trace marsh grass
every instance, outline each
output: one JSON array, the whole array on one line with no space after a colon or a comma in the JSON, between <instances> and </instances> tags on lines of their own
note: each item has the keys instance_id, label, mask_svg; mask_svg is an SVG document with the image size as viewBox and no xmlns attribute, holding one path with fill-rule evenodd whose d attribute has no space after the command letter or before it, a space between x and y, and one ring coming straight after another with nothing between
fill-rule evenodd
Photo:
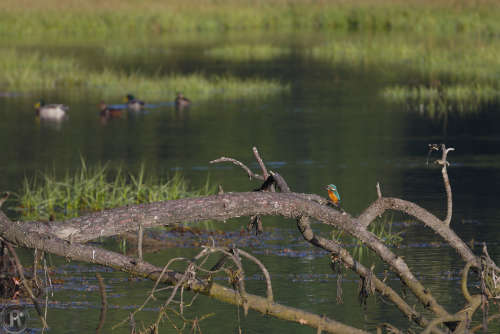
<instances>
[{"instance_id":1,"label":"marsh grass","mask_svg":"<svg viewBox=\"0 0 500 334\"><path fill-rule=\"evenodd\" d=\"M147 175L143 164L137 173L127 173L121 168L113 170L106 165L91 167L87 166L86 162L82 159L80 168L72 176L68 173L62 178L56 176L54 171L40 174L31 179L26 178L20 192L17 196L17 205L16 210L22 220L46 220L51 219L60 220L75 217L90 212L133 204L149 203L211 194L215 191L208 180L202 188L197 190L189 190L187 181L178 173L174 174L170 179L164 180Z\"/></svg>"},{"instance_id":2,"label":"marsh grass","mask_svg":"<svg viewBox=\"0 0 500 334\"><path fill-rule=\"evenodd\" d=\"M157 74L147 75L140 72L127 73L122 71L107 68L101 71L89 71L71 57L65 58L33 53L20 52L13 49L0 49L0 84L10 90L27 91L56 88L60 87L69 88L82 88L92 93L100 95L102 99L123 97L124 92L133 92L138 96L149 101L162 100L166 96L171 96L179 90L194 99L201 100L219 96L227 98L260 98L289 92L290 88L289 84L283 84L276 80L271 80L256 78L238 78L230 75L220 76L206 76L201 73L186 75L163 75Z\"/></svg>"},{"instance_id":3,"label":"marsh grass","mask_svg":"<svg viewBox=\"0 0 500 334\"><path fill-rule=\"evenodd\" d=\"M450 38L415 35L406 35L402 36L388 34L380 36L358 36L336 39L315 47L309 51L310 56L330 62L334 65L344 65L360 71L367 69L378 71L388 81L405 82L386 86L381 91L381 95L387 100L398 103L405 102L411 109L428 110L436 112L449 110L463 112L479 110L482 104L494 101L499 98L500 76L500 58L496 56L500 51L500 43L497 43L497 38L470 38L463 36ZM439 81L441 94L434 84Z\"/></svg>"},{"instance_id":4,"label":"marsh grass","mask_svg":"<svg viewBox=\"0 0 500 334\"><path fill-rule=\"evenodd\" d=\"M448 86L443 88L441 93L437 88L424 86L411 87L405 86L392 86L384 88L382 93L385 98L391 101L404 104L408 109L426 113L433 117L445 111L455 111L461 113L475 112L480 110L481 106L490 102L500 99L500 91L491 85L472 84L463 84Z\"/></svg>"},{"instance_id":5,"label":"marsh grass","mask_svg":"<svg viewBox=\"0 0 500 334\"><path fill-rule=\"evenodd\" d=\"M186 32L259 31L264 34L268 30L291 31L332 31L345 33L343 37L333 36L321 45L310 44L298 51L317 60L329 62L334 66L349 66L355 69L376 69L391 85L382 91L382 96L389 101L418 100L418 105L437 106L431 90L425 91L431 81L438 79L445 83L446 101L453 109L468 110L498 97L493 91L500 87L500 44L497 39L500 34L500 3L492 0L473 1L457 0L364 0L348 2L341 0L316 1L264 0L196 0L190 1L174 0L166 2L148 0L141 2L131 0L98 2L70 0L66 1L44 0L34 2L29 0L7 0L0 3L3 38L45 41L60 37L85 42L89 39L107 41L102 53L111 58L148 53L148 48L135 48L128 43L116 43L125 39L133 41L161 40L156 46L167 47L173 32ZM122 72L109 67L99 71L87 69L74 58L49 56L39 53L28 54L3 49L0 53L0 85L20 91L66 87L81 87L108 99L122 97L124 92L132 92L148 101L159 101L179 90L196 100L215 97L234 98L256 98L285 93L290 94L290 84L260 78L238 78L230 75L208 76L203 73L184 75L168 75ZM214 48L206 51L205 56L226 61L269 61L289 54L291 49L268 44L251 45L243 41L235 46ZM409 75L408 84L402 83L402 73ZM166 48L151 52L169 52Z\"/></svg>"},{"instance_id":6,"label":"marsh grass","mask_svg":"<svg viewBox=\"0 0 500 334\"><path fill-rule=\"evenodd\" d=\"M226 47L213 48L205 52L205 55L214 58L229 61L268 61L283 56L289 55L291 51L289 48L286 48L263 44L264 45L253 45L239 44L241 45L225 46Z\"/></svg>"},{"instance_id":7,"label":"marsh grass","mask_svg":"<svg viewBox=\"0 0 500 334\"><path fill-rule=\"evenodd\" d=\"M138 72L130 74L106 70L100 73L90 73L87 77L87 88L96 92L100 91L102 98L122 97L124 92L128 92L133 91L137 95L144 99L149 101L160 100L166 96L173 96L175 92L180 91L191 98L198 101L210 98L222 97L227 98L260 98L270 96L277 94L287 94L290 90L290 84L283 84L276 80L269 80L257 78L248 78L242 79L230 75L220 76L211 76L207 77L200 73L196 73L188 75L174 75L162 76L158 75L148 76Z\"/></svg>"},{"instance_id":8,"label":"marsh grass","mask_svg":"<svg viewBox=\"0 0 500 334\"><path fill-rule=\"evenodd\" d=\"M413 0L363 0L355 1L331 0L324 1L256 0L200 0L186 1L180 0L162 1L146 0L141 2L130 0L119 1L115 0L101 2L69 0L65 1L45 0L36 1L24 0L6 0L0 3L0 10L2 14L2 32L13 36L40 35L52 34L57 35L102 36L125 34L138 36L181 31L206 31L296 29L315 29L345 31L413 31L439 33L458 33L465 32L493 34L499 31L500 23L498 19L500 8L498 2L491 0L474 1L458 0L423 1Z\"/></svg>"},{"instance_id":9,"label":"marsh grass","mask_svg":"<svg viewBox=\"0 0 500 334\"><path fill-rule=\"evenodd\" d=\"M392 227L394 219L392 215L389 219L386 215L384 218L376 220L369 225L368 230L374 234L388 246L393 247L399 245L402 241L401 232L393 232ZM345 244L353 244L353 250L352 255L358 260L362 260L362 258L368 254L368 248L362 242L355 238L350 236L345 236L342 230L339 230L332 232L332 238L341 242Z\"/></svg>"}]
</instances>

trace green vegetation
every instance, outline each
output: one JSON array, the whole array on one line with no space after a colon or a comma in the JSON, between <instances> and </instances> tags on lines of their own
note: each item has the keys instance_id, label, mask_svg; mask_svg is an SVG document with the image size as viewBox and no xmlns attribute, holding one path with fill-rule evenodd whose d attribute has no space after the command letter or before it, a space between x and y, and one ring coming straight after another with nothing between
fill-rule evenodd
<instances>
[{"instance_id":1,"label":"green vegetation","mask_svg":"<svg viewBox=\"0 0 500 334\"><path fill-rule=\"evenodd\" d=\"M246 45L243 44L235 46L229 46L211 49L205 52L205 54L211 57L228 61L248 61L252 60L257 61L264 61L286 55L290 53L290 49L268 45Z\"/></svg>"},{"instance_id":2,"label":"green vegetation","mask_svg":"<svg viewBox=\"0 0 500 334\"><path fill-rule=\"evenodd\" d=\"M0 4L2 15L2 33L13 36L70 35L95 37L120 34L139 35L160 35L167 32L190 31L222 31L260 29L265 30L302 29L315 29L345 31L414 31L430 33L450 33L463 32L492 34L500 32L500 5L494 0L471 1L465 0L442 0L438 1L424 0L364 0L354 1L332 0L323 1L307 0L302 1L280 0L203 0L185 1L181 0L163 1L148 0L139 2L132 0L114 0L102 2L69 0L65 1L47 0L34 1L26 0L21 1L7 0Z\"/></svg>"},{"instance_id":3,"label":"green vegetation","mask_svg":"<svg viewBox=\"0 0 500 334\"><path fill-rule=\"evenodd\" d=\"M384 219L377 219L371 223L367 229L375 235L381 240L389 247L397 247L402 241L401 232L394 233L392 230L393 221L393 217L390 218L384 217ZM368 251L366 245L359 240L351 236L345 236L343 230L337 230L332 233L332 238L345 244L353 244L354 248L353 252L353 256L359 260L363 258Z\"/></svg>"},{"instance_id":4,"label":"green vegetation","mask_svg":"<svg viewBox=\"0 0 500 334\"><path fill-rule=\"evenodd\" d=\"M32 53L21 52L14 49L0 49L0 85L5 86L12 90L23 91L29 91L62 87L68 88L79 87L100 95L103 99L121 97L126 92L133 92L138 96L149 101L160 100L166 96L172 96L177 91L181 91L192 98L198 100L220 96L234 98L246 98L259 97L288 92L290 87L273 80L267 80L256 78L243 79L227 75L207 77L201 74L163 76L158 74L150 75L139 73L128 73L106 69L102 71L89 71L72 58L65 58Z\"/></svg>"},{"instance_id":5,"label":"green vegetation","mask_svg":"<svg viewBox=\"0 0 500 334\"><path fill-rule=\"evenodd\" d=\"M314 1L270 0L230 0L156 1L112 0L104 2L69 0L61 2L56 0L24 1L5 0L0 5L2 38L6 40L37 41L39 45L47 40L105 41L102 51L104 56L120 60L121 56L142 55L152 51L168 51L168 43L177 39L177 32L217 32L248 31L264 33L269 30L290 31L323 31L322 37L304 42L303 48L297 50L317 60L326 61L336 65L375 69L386 78L381 95L388 100L409 105L411 109L468 111L479 109L481 104L497 99L500 86L500 45L497 41L500 34L500 2L492 0L473 1L463 0L363 0L350 2L341 0ZM290 85L260 78L239 78L229 75L213 77L198 73L187 75L167 75L136 72L124 72L110 67L100 71L87 69L75 58L9 50L0 50L0 85L19 91L49 89L57 87L82 87L107 99L123 96L123 92L132 92L148 101L158 101L180 90L196 101L214 97L245 98L261 97L290 92ZM267 61L290 54L293 48L276 46L271 42L260 44L239 41L235 46L222 46L205 50L205 56L226 61ZM437 99L432 82L440 80L444 98ZM156 41L153 50L147 43L137 48L133 41ZM326 33L335 31L336 35L325 38Z\"/></svg>"},{"instance_id":6,"label":"green vegetation","mask_svg":"<svg viewBox=\"0 0 500 334\"><path fill-rule=\"evenodd\" d=\"M146 176L144 165L137 173L126 173L120 168L112 170L106 166L88 167L82 158L81 168L72 175L68 173L61 179L57 178L54 172L42 174L30 180L26 178L21 192L17 197L18 205L16 209L19 213L22 220L54 219L59 220L75 217L91 211L95 211L132 204L146 203L213 194L215 190L209 184L208 180L201 190L188 190L187 182L177 173L167 181Z\"/></svg>"},{"instance_id":7,"label":"green vegetation","mask_svg":"<svg viewBox=\"0 0 500 334\"><path fill-rule=\"evenodd\" d=\"M329 61L335 65L341 64L358 69L370 68L381 72L385 80L404 82L401 84L389 85L382 90L383 97L390 101L403 102L414 108L428 110L447 110L466 111L477 110L481 104L500 98L500 60L497 56L500 52L500 46L495 38L473 38L464 36L442 37L432 37L417 35L403 35L386 34L381 36L352 36L337 39L311 49L310 53L312 57ZM437 93L439 87L441 94Z\"/></svg>"},{"instance_id":8,"label":"green vegetation","mask_svg":"<svg viewBox=\"0 0 500 334\"><path fill-rule=\"evenodd\" d=\"M415 87L397 86L386 87L383 91L383 96L389 100L404 103L411 109L428 113L432 118L447 110L452 110L462 113L467 112L478 111L481 104L500 99L500 91L488 85L483 86L479 84L472 83L468 85L459 84L447 87L444 87L441 94L436 87L419 86Z\"/></svg>"}]
</instances>

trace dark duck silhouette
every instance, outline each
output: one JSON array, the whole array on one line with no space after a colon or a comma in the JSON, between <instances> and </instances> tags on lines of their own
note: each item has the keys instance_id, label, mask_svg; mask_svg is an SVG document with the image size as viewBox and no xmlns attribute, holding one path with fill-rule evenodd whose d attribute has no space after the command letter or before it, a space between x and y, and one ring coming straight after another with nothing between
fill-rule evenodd
<instances>
[{"instance_id":1,"label":"dark duck silhouette","mask_svg":"<svg viewBox=\"0 0 500 334\"><path fill-rule=\"evenodd\" d=\"M186 108L190 106L191 102L188 98L184 97L183 93L178 92L175 101L175 108L180 110Z\"/></svg>"},{"instance_id":2,"label":"dark duck silhouette","mask_svg":"<svg viewBox=\"0 0 500 334\"><path fill-rule=\"evenodd\" d=\"M139 111L143 110L144 106L145 106L145 102L137 99L132 95L131 94L127 94L125 97L125 101L127 105L127 108L134 111Z\"/></svg>"},{"instance_id":3,"label":"dark duck silhouette","mask_svg":"<svg viewBox=\"0 0 500 334\"><path fill-rule=\"evenodd\" d=\"M124 108L110 107L106 104L102 100L99 105L100 111L100 115L101 117L112 118L117 118L121 117L124 111Z\"/></svg>"}]
</instances>

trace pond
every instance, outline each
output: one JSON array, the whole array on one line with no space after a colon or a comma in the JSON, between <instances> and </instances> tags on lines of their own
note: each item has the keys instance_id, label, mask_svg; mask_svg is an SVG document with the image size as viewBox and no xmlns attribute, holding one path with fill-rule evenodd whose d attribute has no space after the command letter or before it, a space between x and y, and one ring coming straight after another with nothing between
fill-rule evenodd
<instances>
[{"instance_id":1,"label":"pond","mask_svg":"<svg viewBox=\"0 0 500 334\"><path fill-rule=\"evenodd\" d=\"M258 182L249 180L242 170L232 165L211 165L208 161L224 156L236 158L258 171L251 149L256 146L270 169L283 175L293 191L325 195L325 184L334 183L339 189L345 210L356 216L376 198L376 183L380 182L383 194L413 201L440 217L445 217L446 202L440 168L426 164L429 143L443 143L456 149L449 156L454 206L452 227L465 242L473 241L477 255L485 241L492 259L500 262L499 195L496 183L500 178L500 117L498 102L485 103L473 113L448 113L446 117L431 117L384 99L380 91L386 86L415 79L415 73L400 66L389 72L373 66L353 66L346 63L330 63L304 51L321 43L335 41L336 35L304 32L281 34L254 34L236 33L216 35L178 34L167 43L135 41L129 52L102 52L108 45L105 41L78 42L10 43L20 52L34 52L61 57L72 55L84 69L96 71L108 68L126 72L222 75L229 74L239 78L273 79L290 86L290 92L255 98L206 98L194 101L188 110L177 111L173 105L175 91L148 105L145 112L129 113L118 119L100 119L98 104L104 98L94 91L73 87L19 92L7 90L0 96L0 138L3 146L0 162L0 190L20 191L24 178L52 169L60 175L79 169L82 156L91 165L108 162L110 166L136 170L144 163L148 171L166 177L180 170L193 188L201 187L206 181L222 185L225 191L249 191L259 186ZM328 255L306 244L301 238L293 221L277 218L265 218L263 236L238 235L248 221L242 219L213 225L235 240L235 244L259 257L271 273L275 297L278 302L328 316L356 327L374 331L377 324L385 321L406 329L409 323L395 308L378 298L370 297L365 308L358 303L358 278L348 273L343 279L344 304L336 304L336 274L331 270ZM51 333L81 333L96 329L99 317L100 301L95 272L104 276L110 304L105 332L142 303L153 284L147 280L133 279L108 269L51 258L50 263L56 266L52 275L61 281L50 298L48 319ZM394 216L393 229L403 231L404 241L395 252L403 257L415 273L449 311L457 311L465 304L458 294L462 260L439 237L418 223L409 223L408 217ZM246 317L234 307L200 296L189 310L192 317L216 313L199 324L204 332L236 332L239 325L245 333L279 332L313 333L311 328L288 323L251 312ZM229 46L244 41L251 43L262 42L285 47L290 51L270 58L230 59L209 56L205 51L213 47ZM42 98L48 103L63 103L70 106L69 118L61 122L49 122L35 118L33 104ZM159 265L176 256L192 257L200 250L187 241L185 246L147 255L146 259ZM250 292L263 294L265 287L259 270L249 264L247 288ZM375 262L377 275L383 275L384 266L369 253L361 260L368 267ZM137 320L147 322L155 318L159 303L146 309ZM166 237L206 240L206 235L180 235L173 233ZM395 277L389 277L398 291L400 286ZM111 104L123 103L119 98L106 101ZM489 330L495 334L500 328L493 324ZM166 323L164 332L176 332ZM129 329L122 327L116 333L127 333ZM35 318L33 326L40 327Z\"/></svg>"}]
</instances>

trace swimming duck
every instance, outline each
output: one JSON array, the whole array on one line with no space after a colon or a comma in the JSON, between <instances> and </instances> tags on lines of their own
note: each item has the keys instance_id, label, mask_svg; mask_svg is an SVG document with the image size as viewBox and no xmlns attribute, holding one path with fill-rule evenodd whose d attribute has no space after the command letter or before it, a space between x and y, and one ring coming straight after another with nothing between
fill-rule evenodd
<instances>
[{"instance_id":1,"label":"swimming duck","mask_svg":"<svg viewBox=\"0 0 500 334\"><path fill-rule=\"evenodd\" d=\"M99 105L100 111L100 115L101 117L114 118L118 118L122 116L124 109L122 108L113 107L109 107L107 104L102 101L101 101Z\"/></svg>"},{"instance_id":2,"label":"swimming duck","mask_svg":"<svg viewBox=\"0 0 500 334\"><path fill-rule=\"evenodd\" d=\"M184 97L182 93L178 92L175 101L175 105L176 109L182 109L186 108L190 106L191 102L188 98Z\"/></svg>"},{"instance_id":3,"label":"swimming duck","mask_svg":"<svg viewBox=\"0 0 500 334\"><path fill-rule=\"evenodd\" d=\"M61 104L50 104L46 105L44 101L42 99L33 106L36 110L36 115L42 119L60 120L64 119L69 108L68 106Z\"/></svg>"},{"instance_id":4,"label":"swimming duck","mask_svg":"<svg viewBox=\"0 0 500 334\"><path fill-rule=\"evenodd\" d=\"M145 102L140 100L135 99L133 95L129 94L127 94L124 101L127 103L127 108L131 110L137 111L141 111L144 108Z\"/></svg>"}]
</instances>

